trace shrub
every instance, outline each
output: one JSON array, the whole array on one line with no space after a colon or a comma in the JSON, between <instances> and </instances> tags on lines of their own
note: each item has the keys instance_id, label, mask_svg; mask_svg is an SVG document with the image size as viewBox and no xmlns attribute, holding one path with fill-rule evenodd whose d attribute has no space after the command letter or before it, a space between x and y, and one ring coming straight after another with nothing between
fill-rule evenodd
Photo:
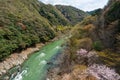
<instances>
[{"instance_id":1,"label":"shrub","mask_svg":"<svg viewBox=\"0 0 120 80\"><path fill-rule=\"evenodd\" d=\"M89 38L84 38L76 41L78 42L74 45L77 45L75 46L79 48L77 49L83 48L89 51L90 50L92 49L92 40Z\"/></svg>"},{"instance_id":2,"label":"shrub","mask_svg":"<svg viewBox=\"0 0 120 80\"><path fill-rule=\"evenodd\" d=\"M89 16L87 17L86 17L83 21L78 24L79 25L85 25L83 26L91 24L97 19L97 16Z\"/></svg>"},{"instance_id":3,"label":"shrub","mask_svg":"<svg viewBox=\"0 0 120 80\"><path fill-rule=\"evenodd\" d=\"M103 46L101 42L99 41L95 41L93 44L93 48L98 51L101 51L103 48Z\"/></svg>"}]
</instances>

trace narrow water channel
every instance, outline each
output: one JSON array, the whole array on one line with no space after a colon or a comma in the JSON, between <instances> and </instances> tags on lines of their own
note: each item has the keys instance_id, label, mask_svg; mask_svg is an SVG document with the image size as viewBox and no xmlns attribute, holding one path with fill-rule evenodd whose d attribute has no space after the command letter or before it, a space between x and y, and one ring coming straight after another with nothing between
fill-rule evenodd
<instances>
[{"instance_id":1,"label":"narrow water channel","mask_svg":"<svg viewBox=\"0 0 120 80\"><path fill-rule=\"evenodd\" d=\"M12 75L10 80L45 80L45 76L46 76L47 69L49 65L48 63L50 63L50 61L53 57L55 55L63 49L61 46L64 42L64 39L63 39L56 41L49 44L40 49L40 51L32 54L28 59L29 60L27 60L22 64L21 69L22 70L18 71L16 76L13 75L15 74Z\"/></svg>"}]
</instances>

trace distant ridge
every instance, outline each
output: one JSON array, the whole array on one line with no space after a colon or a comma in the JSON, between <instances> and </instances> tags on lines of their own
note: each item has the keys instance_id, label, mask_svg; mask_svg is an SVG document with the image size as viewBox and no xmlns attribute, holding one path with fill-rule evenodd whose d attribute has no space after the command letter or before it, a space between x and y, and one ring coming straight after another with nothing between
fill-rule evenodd
<instances>
[{"instance_id":1,"label":"distant ridge","mask_svg":"<svg viewBox=\"0 0 120 80\"><path fill-rule=\"evenodd\" d=\"M56 8L68 19L71 23L72 24L74 25L79 22L83 20L83 18L84 18L89 15L89 14L81 10L71 6L61 5L56 5Z\"/></svg>"}]
</instances>

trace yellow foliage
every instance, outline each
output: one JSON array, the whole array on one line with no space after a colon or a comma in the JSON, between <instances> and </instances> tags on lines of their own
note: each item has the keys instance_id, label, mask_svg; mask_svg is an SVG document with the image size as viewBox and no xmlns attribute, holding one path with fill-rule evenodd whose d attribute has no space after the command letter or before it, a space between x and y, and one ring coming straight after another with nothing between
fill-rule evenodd
<instances>
[{"instance_id":1,"label":"yellow foliage","mask_svg":"<svg viewBox=\"0 0 120 80\"><path fill-rule=\"evenodd\" d=\"M89 50L91 50L92 46L92 40L89 38L85 38L77 40L75 42L76 47L80 48L78 49L83 48Z\"/></svg>"},{"instance_id":2,"label":"yellow foliage","mask_svg":"<svg viewBox=\"0 0 120 80\"><path fill-rule=\"evenodd\" d=\"M75 70L79 70L80 71L88 69L87 68L87 66L85 65L76 65L72 68Z\"/></svg>"},{"instance_id":3,"label":"yellow foliage","mask_svg":"<svg viewBox=\"0 0 120 80\"><path fill-rule=\"evenodd\" d=\"M89 24L85 26L84 25L83 30L88 31L92 30L96 27L92 24Z\"/></svg>"},{"instance_id":4,"label":"yellow foliage","mask_svg":"<svg viewBox=\"0 0 120 80\"><path fill-rule=\"evenodd\" d=\"M72 77L72 79L70 80L98 80L96 78L91 75L86 73L87 66L83 65L76 65L75 67L74 65L74 70L73 70L71 75Z\"/></svg>"},{"instance_id":5,"label":"yellow foliage","mask_svg":"<svg viewBox=\"0 0 120 80\"><path fill-rule=\"evenodd\" d=\"M109 50L105 50L107 51L98 52L99 57L100 55L100 60L105 64L108 66L113 67L120 67L120 63L119 65L120 61L120 54L112 52L109 51ZM119 68L117 69L120 74L120 69Z\"/></svg>"}]
</instances>

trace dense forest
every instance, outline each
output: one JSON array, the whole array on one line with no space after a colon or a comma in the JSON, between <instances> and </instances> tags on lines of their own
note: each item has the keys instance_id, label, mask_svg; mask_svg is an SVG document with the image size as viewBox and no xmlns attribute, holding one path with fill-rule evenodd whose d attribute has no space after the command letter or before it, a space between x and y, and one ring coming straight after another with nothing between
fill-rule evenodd
<instances>
[{"instance_id":1,"label":"dense forest","mask_svg":"<svg viewBox=\"0 0 120 80\"><path fill-rule=\"evenodd\" d=\"M59 10L60 10L61 13L68 19L72 26L73 25L74 25L81 21L90 14L87 14L87 13L83 11L78 9L71 6L57 5L56 4L56 8Z\"/></svg>"},{"instance_id":2,"label":"dense forest","mask_svg":"<svg viewBox=\"0 0 120 80\"><path fill-rule=\"evenodd\" d=\"M71 25L69 20L54 6L48 4L48 5L45 4L39 1L35 0L29 0L25 1L19 0L0 0L0 60L4 59L6 57L12 53L12 52L19 51L28 47L36 44L37 43L41 42L43 43L48 41L49 40L54 38L56 34L56 28L59 26L69 26ZM73 11L76 11L74 10L71 9L77 9L75 8L69 8ZM87 13L85 14L81 13L82 15L83 16L87 14ZM76 14L78 12L74 13ZM78 22L80 21L75 21Z\"/></svg>"}]
</instances>

